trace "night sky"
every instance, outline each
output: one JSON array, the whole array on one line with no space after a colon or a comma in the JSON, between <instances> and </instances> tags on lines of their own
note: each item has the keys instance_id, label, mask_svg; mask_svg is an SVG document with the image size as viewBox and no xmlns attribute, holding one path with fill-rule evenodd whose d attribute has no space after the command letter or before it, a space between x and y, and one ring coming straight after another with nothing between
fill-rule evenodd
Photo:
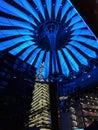
<instances>
[{"instance_id":1,"label":"night sky","mask_svg":"<svg viewBox=\"0 0 98 130\"><path fill-rule=\"evenodd\" d=\"M82 17L83 17L85 21L94 33L97 37L98 39L98 0L71 0L71 1L74 5Z\"/></svg>"}]
</instances>

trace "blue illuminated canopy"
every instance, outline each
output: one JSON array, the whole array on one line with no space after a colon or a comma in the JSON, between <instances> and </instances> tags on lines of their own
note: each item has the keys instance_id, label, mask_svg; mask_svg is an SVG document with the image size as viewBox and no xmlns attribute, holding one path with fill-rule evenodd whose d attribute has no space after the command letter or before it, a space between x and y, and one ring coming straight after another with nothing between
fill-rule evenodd
<instances>
[{"instance_id":1,"label":"blue illuminated canopy","mask_svg":"<svg viewBox=\"0 0 98 130\"><path fill-rule=\"evenodd\" d=\"M64 74L68 78L73 72L78 74L81 70L80 71L81 66L90 67L90 59L97 59L98 61L98 40L80 15L72 4L70 0L55 0L55 2L52 0L17 0L9 1L1 0L0 9L0 52L2 52L6 51L28 63L33 66L37 68L37 72L38 72L40 68L42 63L44 62L43 77L46 78L51 74L56 73Z\"/></svg>"}]
</instances>

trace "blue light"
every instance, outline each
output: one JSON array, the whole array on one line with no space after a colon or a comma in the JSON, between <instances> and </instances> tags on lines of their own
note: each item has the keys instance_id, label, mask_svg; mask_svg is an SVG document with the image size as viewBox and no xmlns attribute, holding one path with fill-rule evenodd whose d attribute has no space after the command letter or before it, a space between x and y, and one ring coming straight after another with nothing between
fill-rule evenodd
<instances>
[{"instance_id":1,"label":"blue light","mask_svg":"<svg viewBox=\"0 0 98 130\"><path fill-rule=\"evenodd\" d=\"M67 0L65 3L65 4L62 9L61 14L61 21L68 10L71 6Z\"/></svg>"},{"instance_id":2,"label":"blue light","mask_svg":"<svg viewBox=\"0 0 98 130\"><path fill-rule=\"evenodd\" d=\"M66 48L67 48L71 51L81 64L86 65L87 67L88 64L87 59L82 55L73 47L70 45L66 46Z\"/></svg>"},{"instance_id":3,"label":"blue light","mask_svg":"<svg viewBox=\"0 0 98 130\"><path fill-rule=\"evenodd\" d=\"M37 55L41 49L37 49L32 53L31 57L27 60L27 64L28 63L32 65Z\"/></svg>"},{"instance_id":4,"label":"blue light","mask_svg":"<svg viewBox=\"0 0 98 130\"><path fill-rule=\"evenodd\" d=\"M43 57L45 53L45 51L41 51L39 56L36 62L35 66L37 69L37 71L35 72L39 73L41 65L42 65Z\"/></svg>"},{"instance_id":5,"label":"blue light","mask_svg":"<svg viewBox=\"0 0 98 130\"><path fill-rule=\"evenodd\" d=\"M24 13L18 9L7 3L3 0L0 1L2 4L0 4L0 11L4 12L8 14L15 15L17 17L19 17L35 25L36 27L36 24L31 16L29 16Z\"/></svg>"},{"instance_id":6,"label":"blue light","mask_svg":"<svg viewBox=\"0 0 98 130\"><path fill-rule=\"evenodd\" d=\"M72 30L81 29L86 28L85 24L83 22L79 22L75 24L74 25L72 28Z\"/></svg>"},{"instance_id":7,"label":"blue light","mask_svg":"<svg viewBox=\"0 0 98 130\"><path fill-rule=\"evenodd\" d=\"M78 65L70 54L67 49L64 48L62 49L68 61L71 66L72 69L77 72L79 71L79 66Z\"/></svg>"},{"instance_id":8,"label":"blue light","mask_svg":"<svg viewBox=\"0 0 98 130\"><path fill-rule=\"evenodd\" d=\"M34 45L33 45L31 46L25 50L22 54L22 55L19 56L20 59L25 60L30 53L35 49L38 47Z\"/></svg>"},{"instance_id":9,"label":"blue light","mask_svg":"<svg viewBox=\"0 0 98 130\"><path fill-rule=\"evenodd\" d=\"M57 18L58 12L60 8L62 1L63 0L56 0L55 9L55 18Z\"/></svg>"},{"instance_id":10,"label":"blue light","mask_svg":"<svg viewBox=\"0 0 98 130\"><path fill-rule=\"evenodd\" d=\"M3 35L5 34L0 34L0 37L1 39L6 37L6 38L12 35L8 34Z\"/></svg>"},{"instance_id":11,"label":"blue light","mask_svg":"<svg viewBox=\"0 0 98 130\"><path fill-rule=\"evenodd\" d=\"M42 73L45 79L46 78L47 78L49 74L49 70L50 62L50 54L49 50L46 54L46 57L44 62L44 66L43 73Z\"/></svg>"},{"instance_id":12,"label":"blue light","mask_svg":"<svg viewBox=\"0 0 98 130\"><path fill-rule=\"evenodd\" d=\"M56 69L56 73L60 73L59 72L58 68L57 57L54 64Z\"/></svg>"},{"instance_id":13,"label":"blue light","mask_svg":"<svg viewBox=\"0 0 98 130\"><path fill-rule=\"evenodd\" d=\"M52 73L58 73L58 65L57 61L56 52L54 51L52 51Z\"/></svg>"},{"instance_id":14,"label":"blue light","mask_svg":"<svg viewBox=\"0 0 98 130\"><path fill-rule=\"evenodd\" d=\"M33 38L29 36L20 36L20 37L12 39L13 40L8 40L0 43L0 51L1 51L8 48L18 44L21 42L32 40Z\"/></svg>"},{"instance_id":15,"label":"blue light","mask_svg":"<svg viewBox=\"0 0 98 130\"><path fill-rule=\"evenodd\" d=\"M46 78L49 74L50 73L61 73L68 77L70 73L71 70L78 72L79 72L79 65L82 65L89 66L89 62L88 62L90 58L97 58L98 42L98 38L97 41L95 36L82 18L69 0L43 0L30 0L32 1L24 0L16 0L10 1L14 3L11 3L5 0L1 0L0 11L2 13L2 16L0 16L0 29L1 27L0 34L0 51L7 51L12 54L23 60L24 60L31 65L34 65L37 69L37 74L43 61L44 63L43 76ZM46 15L49 15L49 20L48 18ZM5 15L3 15L4 12Z\"/></svg>"},{"instance_id":16,"label":"blue light","mask_svg":"<svg viewBox=\"0 0 98 130\"><path fill-rule=\"evenodd\" d=\"M69 24L69 26L73 25L79 22L80 20L81 22L81 16L80 18L77 14L76 16L74 16L71 20Z\"/></svg>"},{"instance_id":17,"label":"blue light","mask_svg":"<svg viewBox=\"0 0 98 130\"><path fill-rule=\"evenodd\" d=\"M46 2L47 9L50 19L51 19L52 6L52 0L45 0Z\"/></svg>"},{"instance_id":18,"label":"blue light","mask_svg":"<svg viewBox=\"0 0 98 130\"><path fill-rule=\"evenodd\" d=\"M9 26L18 27L25 28L30 30L34 30L33 29L30 23L26 22L23 22L19 20L15 20L8 18L0 17L0 26Z\"/></svg>"},{"instance_id":19,"label":"blue light","mask_svg":"<svg viewBox=\"0 0 98 130\"><path fill-rule=\"evenodd\" d=\"M55 73L55 68L53 56L52 58L52 73Z\"/></svg>"},{"instance_id":20,"label":"blue light","mask_svg":"<svg viewBox=\"0 0 98 130\"><path fill-rule=\"evenodd\" d=\"M79 35L88 36L92 36L91 32L86 29L77 29L79 30L75 30L72 34L73 35Z\"/></svg>"},{"instance_id":21,"label":"blue light","mask_svg":"<svg viewBox=\"0 0 98 130\"><path fill-rule=\"evenodd\" d=\"M70 39L78 41L83 42L83 43L98 49L98 42L95 40L81 36L74 36Z\"/></svg>"},{"instance_id":22,"label":"blue light","mask_svg":"<svg viewBox=\"0 0 98 130\"><path fill-rule=\"evenodd\" d=\"M65 60L62 54L61 55L61 51L58 51L58 55L60 60L61 70L62 68L62 72L67 78L69 74L69 70Z\"/></svg>"},{"instance_id":23,"label":"blue light","mask_svg":"<svg viewBox=\"0 0 98 130\"><path fill-rule=\"evenodd\" d=\"M30 30L24 29L13 29L9 30L0 30L0 33L5 35L8 34L9 36L20 35L32 35L32 32L28 31Z\"/></svg>"},{"instance_id":24,"label":"blue light","mask_svg":"<svg viewBox=\"0 0 98 130\"><path fill-rule=\"evenodd\" d=\"M67 15L66 22L67 22L77 13L73 10L75 9L71 9L68 13Z\"/></svg>"},{"instance_id":25,"label":"blue light","mask_svg":"<svg viewBox=\"0 0 98 130\"><path fill-rule=\"evenodd\" d=\"M89 45L97 49L98 49L98 42L92 39L87 39L87 43L86 41L85 44ZM86 39L86 38L85 37L85 39Z\"/></svg>"},{"instance_id":26,"label":"blue light","mask_svg":"<svg viewBox=\"0 0 98 130\"><path fill-rule=\"evenodd\" d=\"M31 13L31 15L33 15L40 23L40 21L37 11L31 6L27 0L13 0L22 7L24 8L25 6L25 9Z\"/></svg>"},{"instance_id":27,"label":"blue light","mask_svg":"<svg viewBox=\"0 0 98 130\"><path fill-rule=\"evenodd\" d=\"M43 6L41 0L33 0L36 5L40 11L44 19L45 19L45 15Z\"/></svg>"},{"instance_id":28,"label":"blue light","mask_svg":"<svg viewBox=\"0 0 98 130\"><path fill-rule=\"evenodd\" d=\"M79 43L77 42L73 41L69 43L69 44L74 46L80 50L88 56L93 58L97 58L97 57L96 53L92 50L86 47Z\"/></svg>"},{"instance_id":29,"label":"blue light","mask_svg":"<svg viewBox=\"0 0 98 130\"><path fill-rule=\"evenodd\" d=\"M34 44L33 42L29 41L27 42L22 43L20 46L19 46L15 48L10 51L9 52L14 55L18 54L20 52L24 49Z\"/></svg>"}]
</instances>

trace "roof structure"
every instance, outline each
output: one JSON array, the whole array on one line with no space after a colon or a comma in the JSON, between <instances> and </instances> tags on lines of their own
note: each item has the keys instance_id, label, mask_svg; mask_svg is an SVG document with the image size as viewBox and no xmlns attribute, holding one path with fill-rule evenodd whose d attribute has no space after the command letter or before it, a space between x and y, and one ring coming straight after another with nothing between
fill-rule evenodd
<instances>
[{"instance_id":1,"label":"roof structure","mask_svg":"<svg viewBox=\"0 0 98 130\"><path fill-rule=\"evenodd\" d=\"M0 9L0 52L8 52L17 57L21 59L31 65L37 68L38 73L43 62L44 66L42 74L44 78L46 78L51 74L58 73L65 75L65 77L69 77L72 72L73 74L73 72L77 74L81 71L81 66L88 67L90 67L90 60L93 59L97 59L98 61L98 40L88 26L72 4L70 0L15 0L11 1L1 0Z\"/></svg>"}]
</instances>

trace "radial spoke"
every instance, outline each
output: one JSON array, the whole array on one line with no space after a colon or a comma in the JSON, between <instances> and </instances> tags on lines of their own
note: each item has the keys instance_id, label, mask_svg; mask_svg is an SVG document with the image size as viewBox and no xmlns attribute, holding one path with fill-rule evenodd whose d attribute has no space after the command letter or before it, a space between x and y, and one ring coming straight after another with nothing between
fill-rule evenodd
<instances>
[{"instance_id":1,"label":"radial spoke","mask_svg":"<svg viewBox=\"0 0 98 130\"><path fill-rule=\"evenodd\" d=\"M27 57L33 50L37 48L37 46L33 45L31 46L24 51L19 57L20 59L25 60Z\"/></svg>"},{"instance_id":2,"label":"radial spoke","mask_svg":"<svg viewBox=\"0 0 98 130\"><path fill-rule=\"evenodd\" d=\"M94 58L96 58L97 57L96 52L95 52L92 50L88 48L77 42L73 41L74 42L70 42L69 44L74 46L80 50L88 56Z\"/></svg>"},{"instance_id":3,"label":"radial spoke","mask_svg":"<svg viewBox=\"0 0 98 130\"><path fill-rule=\"evenodd\" d=\"M91 36L92 36L92 34L89 30L85 29L80 29L76 30L71 34L77 36L78 35Z\"/></svg>"},{"instance_id":4,"label":"radial spoke","mask_svg":"<svg viewBox=\"0 0 98 130\"><path fill-rule=\"evenodd\" d=\"M67 65L65 60L64 59L63 54L62 56L61 51L58 51L58 54L59 58L62 71L63 74L68 77L69 73L69 69Z\"/></svg>"},{"instance_id":5,"label":"radial spoke","mask_svg":"<svg viewBox=\"0 0 98 130\"><path fill-rule=\"evenodd\" d=\"M81 64L86 65L87 67L88 64L87 59L82 55L73 47L70 45L66 46L66 48L67 48L71 51Z\"/></svg>"},{"instance_id":6,"label":"radial spoke","mask_svg":"<svg viewBox=\"0 0 98 130\"><path fill-rule=\"evenodd\" d=\"M39 56L36 62L35 67L40 68L41 62L42 64L43 57L45 53L45 51L41 51Z\"/></svg>"},{"instance_id":7,"label":"radial spoke","mask_svg":"<svg viewBox=\"0 0 98 130\"><path fill-rule=\"evenodd\" d=\"M11 5L7 3L3 0L0 1L2 4L0 4L0 11L4 12L8 14L10 14L17 17L21 18L35 25L36 26L37 26L32 17L27 15L18 9Z\"/></svg>"},{"instance_id":8,"label":"radial spoke","mask_svg":"<svg viewBox=\"0 0 98 130\"><path fill-rule=\"evenodd\" d=\"M24 8L28 11L40 22L40 19L36 10L31 6L27 0L13 0L22 7Z\"/></svg>"},{"instance_id":9,"label":"radial spoke","mask_svg":"<svg viewBox=\"0 0 98 130\"><path fill-rule=\"evenodd\" d=\"M63 0L56 0L55 9L55 19L56 19L61 5L62 1Z\"/></svg>"},{"instance_id":10,"label":"radial spoke","mask_svg":"<svg viewBox=\"0 0 98 130\"><path fill-rule=\"evenodd\" d=\"M33 0L36 5L40 11L44 19L45 19L45 15L43 6L41 0Z\"/></svg>"},{"instance_id":11,"label":"radial spoke","mask_svg":"<svg viewBox=\"0 0 98 130\"><path fill-rule=\"evenodd\" d=\"M46 2L47 10L50 18L51 20L52 8L52 0L45 0Z\"/></svg>"},{"instance_id":12,"label":"radial spoke","mask_svg":"<svg viewBox=\"0 0 98 130\"><path fill-rule=\"evenodd\" d=\"M83 42L83 43L91 46L97 49L98 49L98 42L95 40L81 36L73 36L71 39L76 41Z\"/></svg>"},{"instance_id":13,"label":"radial spoke","mask_svg":"<svg viewBox=\"0 0 98 130\"><path fill-rule=\"evenodd\" d=\"M8 18L0 17L0 26L4 26L17 27L25 28L30 30L34 30L33 29L30 23L26 22L23 22L19 20L16 20Z\"/></svg>"},{"instance_id":14,"label":"radial spoke","mask_svg":"<svg viewBox=\"0 0 98 130\"><path fill-rule=\"evenodd\" d=\"M81 16L80 18L77 14L76 16L74 16L71 20L69 24L69 26L71 26L81 21Z\"/></svg>"},{"instance_id":15,"label":"radial spoke","mask_svg":"<svg viewBox=\"0 0 98 130\"><path fill-rule=\"evenodd\" d=\"M70 54L67 49L64 48L62 49L65 55L68 60L68 61L70 64L73 70L77 72L79 71L79 66L78 65Z\"/></svg>"},{"instance_id":16,"label":"radial spoke","mask_svg":"<svg viewBox=\"0 0 98 130\"><path fill-rule=\"evenodd\" d=\"M11 40L5 41L0 43L0 49L1 51L8 48L18 44L21 42L32 40L32 37L28 36L20 36L22 37L15 38Z\"/></svg>"},{"instance_id":17,"label":"radial spoke","mask_svg":"<svg viewBox=\"0 0 98 130\"><path fill-rule=\"evenodd\" d=\"M62 20L67 11L71 6L67 0L66 2L62 9L61 16L61 20Z\"/></svg>"},{"instance_id":18,"label":"radial spoke","mask_svg":"<svg viewBox=\"0 0 98 130\"><path fill-rule=\"evenodd\" d=\"M83 22L79 22L75 24L74 25L72 28L72 30L81 29L86 28L86 26Z\"/></svg>"},{"instance_id":19,"label":"radial spoke","mask_svg":"<svg viewBox=\"0 0 98 130\"><path fill-rule=\"evenodd\" d=\"M16 55L24 49L34 44L32 41L27 41L29 42L25 42L20 45L19 46L15 48L8 52L12 53L10 54Z\"/></svg>"},{"instance_id":20,"label":"radial spoke","mask_svg":"<svg viewBox=\"0 0 98 130\"><path fill-rule=\"evenodd\" d=\"M26 63L33 64L34 61L37 55L41 49L36 49L27 61L28 62Z\"/></svg>"},{"instance_id":21,"label":"radial spoke","mask_svg":"<svg viewBox=\"0 0 98 130\"><path fill-rule=\"evenodd\" d=\"M0 30L1 35L2 34L7 35L7 34L11 36L18 35L32 35L32 32L28 31L30 30L24 29L12 29L10 30Z\"/></svg>"},{"instance_id":22,"label":"radial spoke","mask_svg":"<svg viewBox=\"0 0 98 130\"><path fill-rule=\"evenodd\" d=\"M72 9L68 12L67 17L65 22L67 22L72 19L72 17L77 13L73 10L75 9Z\"/></svg>"},{"instance_id":23,"label":"radial spoke","mask_svg":"<svg viewBox=\"0 0 98 130\"><path fill-rule=\"evenodd\" d=\"M46 54L46 57L44 63L44 68L42 73L45 79L46 78L47 78L49 74L49 70L50 60L50 53L49 50Z\"/></svg>"}]
</instances>

